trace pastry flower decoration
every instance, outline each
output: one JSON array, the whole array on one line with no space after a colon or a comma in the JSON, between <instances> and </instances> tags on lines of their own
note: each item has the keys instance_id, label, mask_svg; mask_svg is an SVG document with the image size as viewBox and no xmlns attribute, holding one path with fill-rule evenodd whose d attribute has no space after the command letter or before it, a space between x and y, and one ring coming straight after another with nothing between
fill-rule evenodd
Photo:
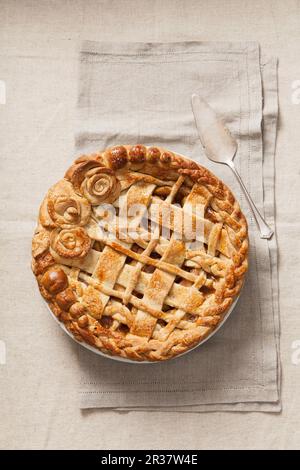
<instances>
[{"instance_id":1,"label":"pastry flower decoration","mask_svg":"<svg viewBox=\"0 0 300 470\"><path fill-rule=\"evenodd\" d=\"M92 241L86 232L82 227L75 227L77 228L65 229L56 229L52 231L50 238L50 252L55 259L58 256L65 258L84 258L90 250Z\"/></svg>"},{"instance_id":2,"label":"pastry flower decoration","mask_svg":"<svg viewBox=\"0 0 300 470\"><path fill-rule=\"evenodd\" d=\"M86 225L90 218L91 209L90 205L86 199L76 194L70 182L62 180L51 188L40 209L40 219L43 226L48 227L53 227L70 228L76 226L81 226Z\"/></svg>"},{"instance_id":3,"label":"pastry flower decoration","mask_svg":"<svg viewBox=\"0 0 300 470\"><path fill-rule=\"evenodd\" d=\"M95 159L90 159L90 160L77 163L70 168L65 177L70 180L74 187L75 191L80 193L93 205L99 205L105 201L105 203L112 203L119 196L121 189L121 185L111 169L104 167L100 162Z\"/></svg>"}]
</instances>

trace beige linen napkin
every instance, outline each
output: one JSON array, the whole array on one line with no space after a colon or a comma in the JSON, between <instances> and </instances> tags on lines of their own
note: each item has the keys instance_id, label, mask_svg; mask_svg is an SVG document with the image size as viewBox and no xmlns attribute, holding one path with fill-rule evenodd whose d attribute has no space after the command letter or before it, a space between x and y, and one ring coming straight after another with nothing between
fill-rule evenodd
<instances>
[{"instance_id":1,"label":"beige linen napkin","mask_svg":"<svg viewBox=\"0 0 300 470\"><path fill-rule=\"evenodd\" d=\"M277 61L261 59L258 43L210 43L194 42L167 44L126 44L85 42L81 49L78 112L78 125L76 131L76 153L88 152L123 143L140 143L164 146L196 160L210 169L233 189L248 219L250 236L250 268L244 288L236 308L222 328L209 341L185 356L160 364L125 364L98 356L80 347L79 356L81 371L80 398L82 408L151 409L190 411L224 410L280 412L280 381L278 339L279 332L277 270L277 250L275 236L271 242L260 239L252 216L231 171L225 167L208 162L202 152L192 114L190 99L192 92L199 92L222 116L239 143L239 149L235 160L237 167L257 206L265 215L269 223L274 226L274 160L277 114Z\"/></svg>"}]
</instances>

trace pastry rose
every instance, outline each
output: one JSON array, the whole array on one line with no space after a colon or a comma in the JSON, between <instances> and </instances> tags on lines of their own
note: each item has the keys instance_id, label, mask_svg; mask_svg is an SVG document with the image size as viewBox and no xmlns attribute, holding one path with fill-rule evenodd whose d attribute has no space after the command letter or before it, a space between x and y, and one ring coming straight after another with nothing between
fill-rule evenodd
<instances>
[{"instance_id":1,"label":"pastry rose","mask_svg":"<svg viewBox=\"0 0 300 470\"><path fill-rule=\"evenodd\" d=\"M112 170L102 166L101 162L95 159L79 163L71 167L66 174L66 178L70 180L74 187L74 189L84 195L92 205L100 205L102 202L111 203L119 196L121 188L120 182L115 176Z\"/></svg>"},{"instance_id":2,"label":"pastry rose","mask_svg":"<svg viewBox=\"0 0 300 470\"><path fill-rule=\"evenodd\" d=\"M86 199L76 194L70 182L62 180L51 188L42 205L40 211L40 219L42 224L46 227L53 227L70 228L73 226L81 226L86 225L90 218L91 209L90 205Z\"/></svg>"},{"instance_id":3,"label":"pastry rose","mask_svg":"<svg viewBox=\"0 0 300 470\"><path fill-rule=\"evenodd\" d=\"M84 229L80 227L68 229L56 229L52 231L50 241L51 252L55 258L55 254L56 254L64 258L84 258L90 250L92 241Z\"/></svg>"}]
</instances>

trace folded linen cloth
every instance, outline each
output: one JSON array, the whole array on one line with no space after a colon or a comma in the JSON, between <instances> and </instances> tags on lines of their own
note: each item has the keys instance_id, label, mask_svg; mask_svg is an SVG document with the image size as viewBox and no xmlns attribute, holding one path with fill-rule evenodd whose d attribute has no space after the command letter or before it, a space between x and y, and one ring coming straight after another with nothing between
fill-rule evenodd
<instances>
[{"instance_id":1,"label":"folded linen cloth","mask_svg":"<svg viewBox=\"0 0 300 470\"><path fill-rule=\"evenodd\" d=\"M163 146L196 160L207 167L230 186L240 202L249 224L250 244L249 274L236 308L222 328L207 342L187 355L159 364L128 364L101 357L79 346L79 359L81 371L80 392L80 408L149 409L188 411L228 410L280 412L279 322L277 272L277 250L275 237L270 241L260 239L252 215L232 174L226 167L209 162L202 153L190 104L191 93L199 92L223 118L240 145L234 162L260 211L264 212L269 223L274 227L274 161L277 115L277 64L275 59L261 59L258 43L215 43L189 42L168 44L152 43L109 44L85 41L80 52L80 73L77 128L75 137L77 154L93 152L112 145L138 143Z\"/></svg>"}]
</instances>

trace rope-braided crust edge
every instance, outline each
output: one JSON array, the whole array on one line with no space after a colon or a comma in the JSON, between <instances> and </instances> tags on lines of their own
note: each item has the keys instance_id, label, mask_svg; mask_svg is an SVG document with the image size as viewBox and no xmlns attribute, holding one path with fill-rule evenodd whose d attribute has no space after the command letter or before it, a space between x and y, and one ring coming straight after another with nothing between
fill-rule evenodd
<instances>
[{"instance_id":1,"label":"rope-braided crust edge","mask_svg":"<svg viewBox=\"0 0 300 470\"><path fill-rule=\"evenodd\" d=\"M230 240L235 249L232 259L233 263L230 269L226 273L222 287L216 294L215 304L205 309L205 317L215 317L207 325L199 320L197 328L182 330L182 335L175 339L162 342L153 339L139 344L134 344L121 334L104 327L94 318L81 312L71 313L67 306L72 305L72 300L68 302L68 297L75 294L70 292L59 297L59 286L50 292L45 287L43 281L49 270L60 268L51 255L48 242L38 229L46 224L40 213L38 224L33 240L32 257L32 269L35 275L42 295L46 300L54 315L59 319L78 341L83 341L109 355L116 355L138 361L157 361L169 359L190 349L205 339L216 327L222 320L241 289L248 266L248 236L247 223L233 194L227 186L207 169L198 164L179 155L159 147L147 147L140 145L126 145L109 148L104 151L90 155L83 155L76 160L66 173L65 179L70 180L69 175L75 173L79 163L96 161L116 174L130 170L141 171L162 179L175 179L180 175L186 176L192 183L199 182L208 189L213 196L213 201L225 223L231 230ZM61 282L61 290L65 293L69 290L70 280L63 281L58 279L56 285ZM50 230L56 227L55 223L46 227Z\"/></svg>"}]
</instances>

